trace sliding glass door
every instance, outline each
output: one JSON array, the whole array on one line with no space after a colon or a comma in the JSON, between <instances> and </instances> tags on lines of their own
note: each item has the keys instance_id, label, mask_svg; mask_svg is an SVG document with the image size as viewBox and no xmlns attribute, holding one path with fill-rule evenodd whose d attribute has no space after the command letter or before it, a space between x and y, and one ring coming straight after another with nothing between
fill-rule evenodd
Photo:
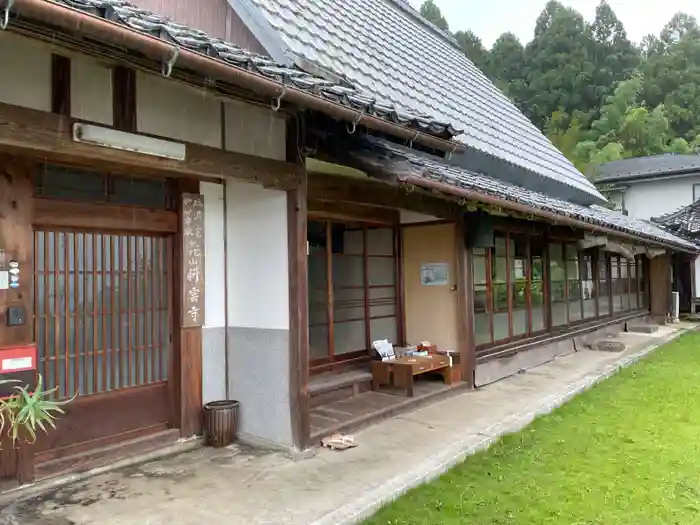
<instances>
[{"instance_id":1,"label":"sliding glass door","mask_svg":"<svg viewBox=\"0 0 700 525\"><path fill-rule=\"evenodd\" d=\"M308 228L309 336L311 368L322 369L332 367L334 363L367 358L373 340L387 339L393 343L398 342L398 314L396 232L394 228L373 226L360 223L337 222L326 220L310 220Z\"/></svg>"}]
</instances>

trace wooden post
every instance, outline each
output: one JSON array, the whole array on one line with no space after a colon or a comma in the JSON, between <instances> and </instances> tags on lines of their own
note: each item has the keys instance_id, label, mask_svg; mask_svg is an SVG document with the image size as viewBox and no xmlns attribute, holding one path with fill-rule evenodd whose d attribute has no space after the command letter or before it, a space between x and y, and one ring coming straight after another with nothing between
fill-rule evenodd
<instances>
[{"instance_id":1,"label":"wooden post","mask_svg":"<svg viewBox=\"0 0 700 525\"><path fill-rule=\"evenodd\" d=\"M473 276L471 258L471 250L465 246L465 230L466 226L462 220L455 225L455 238L457 291L458 331L460 360L462 381L466 382L470 388L475 388L475 377L476 361L474 331L473 286Z\"/></svg>"},{"instance_id":2,"label":"wooden post","mask_svg":"<svg viewBox=\"0 0 700 525\"><path fill-rule=\"evenodd\" d=\"M653 321L661 324L665 324L669 310L669 306L671 287L671 255L667 253L650 259L649 262L649 270L650 314Z\"/></svg>"},{"instance_id":3,"label":"wooden post","mask_svg":"<svg viewBox=\"0 0 700 525\"><path fill-rule=\"evenodd\" d=\"M174 316L172 372L170 375L172 423L180 428L180 436L185 437L201 433L202 396L202 327L204 319L204 244L203 217L199 217L194 224L192 195L197 196L199 192L199 181L191 179L178 179L178 215L180 219L180 226L175 245L175 286L174 297L175 303ZM193 281L192 272L198 273L199 288ZM192 291L196 288L199 294L193 304L192 299ZM192 306L198 308L197 315L193 316ZM198 227L201 236L197 236L195 231ZM192 241L200 246L191 245Z\"/></svg>"},{"instance_id":4,"label":"wooden post","mask_svg":"<svg viewBox=\"0 0 700 525\"><path fill-rule=\"evenodd\" d=\"M308 386L309 382L308 300L308 260L307 253L308 177L305 169L300 169L298 175L296 188L287 192L288 250L290 333L289 377L290 399L290 413L292 425L292 434L294 447L299 450L304 450L309 447L310 431L310 412ZM287 135L287 160L303 167L305 161L303 155L299 150L299 143L304 141L300 135L296 120L292 120L288 122Z\"/></svg>"},{"instance_id":5,"label":"wooden post","mask_svg":"<svg viewBox=\"0 0 700 525\"><path fill-rule=\"evenodd\" d=\"M0 289L0 348L7 347L29 345L34 343L34 290L33 285L34 263L34 248L32 221L33 217L33 190L31 176L31 165L21 159L2 156L0 160L0 250L2 250L2 267L13 260L19 262L19 288ZM18 443L15 449L10 439L2 439L2 451L0 451L0 477L16 477L20 483L31 483L34 478L34 464L32 447L25 443ZM24 308L26 322L22 326L5 327L5 312L9 306Z\"/></svg>"}]
</instances>

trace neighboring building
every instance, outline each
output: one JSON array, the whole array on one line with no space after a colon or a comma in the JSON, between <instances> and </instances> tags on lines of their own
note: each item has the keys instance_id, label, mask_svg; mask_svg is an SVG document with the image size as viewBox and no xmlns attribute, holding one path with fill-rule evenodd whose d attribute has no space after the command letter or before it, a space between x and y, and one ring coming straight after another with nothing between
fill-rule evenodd
<instances>
[{"instance_id":1,"label":"neighboring building","mask_svg":"<svg viewBox=\"0 0 700 525\"><path fill-rule=\"evenodd\" d=\"M700 199L700 155L664 154L660 155L626 159L599 165L590 174L596 186L616 209L637 218L648 219L669 213Z\"/></svg>"},{"instance_id":2,"label":"neighboring building","mask_svg":"<svg viewBox=\"0 0 700 525\"><path fill-rule=\"evenodd\" d=\"M605 195L616 210L633 217L647 220L665 216L668 220L685 219L693 208L692 204L700 199L700 155L665 154L616 161L597 166L591 175L598 189ZM700 285L700 260L691 261L690 266L684 261L674 264L676 288L680 295L681 311L690 311L691 302L700 297L697 286ZM696 236L692 229L687 231L683 224L669 223L674 229L678 228L681 235Z\"/></svg>"},{"instance_id":3,"label":"neighboring building","mask_svg":"<svg viewBox=\"0 0 700 525\"><path fill-rule=\"evenodd\" d=\"M157 2L166 11L200 21L213 36L118 0L15 0L0 12L0 58L8 73L0 78L0 271L17 262L21 277L0 288L0 308L11 322L0 331L0 352L37 347L39 371L60 399L78 393L55 430L32 446L0 449L0 477L18 476L23 482L112 460L118 455L201 433L202 403L223 398L240 400L239 433L247 441L290 450L306 449L327 432L348 428L457 388L475 388L572 351L603 328L651 315L662 323L667 317L672 257L695 256L699 245L658 226L606 209L596 188L467 60L455 44L400 0L306 2L245 1L192 3L176 0ZM400 346L427 340L455 353L455 370L463 381L450 387L425 381L414 400L368 392L372 342L382 338ZM354 396L352 411L327 409L344 396Z\"/></svg>"}]
</instances>

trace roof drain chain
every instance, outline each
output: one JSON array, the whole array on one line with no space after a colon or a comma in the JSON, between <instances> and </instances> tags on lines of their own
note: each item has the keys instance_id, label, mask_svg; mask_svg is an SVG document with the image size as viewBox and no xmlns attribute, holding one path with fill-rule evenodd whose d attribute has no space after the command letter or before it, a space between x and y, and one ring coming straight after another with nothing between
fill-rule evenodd
<instances>
[{"instance_id":1,"label":"roof drain chain","mask_svg":"<svg viewBox=\"0 0 700 525\"><path fill-rule=\"evenodd\" d=\"M286 94L287 89L287 85L283 85L283 89L281 94L276 98L272 100L272 102L271 106L272 110L276 112L280 110L282 100Z\"/></svg>"},{"instance_id":2,"label":"roof drain chain","mask_svg":"<svg viewBox=\"0 0 700 525\"><path fill-rule=\"evenodd\" d=\"M168 61L163 63L161 70L162 74L167 78L171 76L173 68L176 62L179 57L180 51L180 46L175 46L172 56L168 60Z\"/></svg>"},{"instance_id":3,"label":"roof drain chain","mask_svg":"<svg viewBox=\"0 0 700 525\"><path fill-rule=\"evenodd\" d=\"M413 149L413 142L418 138L419 134L420 133L416 131L415 134L412 139L409 140L408 147L409 149Z\"/></svg>"},{"instance_id":4,"label":"roof drain chain","mask_svg":"<svg viewBox=\"0 0 700 525\"><path fill-rule=\"evenodd\" d=\"M451 151L447 152L446 159L448 161L450 161L452 157L453 153L455 153L457 149L457 146L455 146Z\"/></svg>"},{"instance_id":5,"label":"roof drain chain","mask_svg":"<svg viewBox=\"0 0 700 525\"><path fill-rule=\"evenodd\" d=\"M0 30L5 30L9 23L9 17L10 11L14 3L14 0L6 0L6 5L3 10L2 15L0 19Z\"/></svg>"},{"instance_id":6,"label":"roof drain chain","mask_svg":"<svg viewBox=\"0 0 700 525\"><path fill-rule=\"evenodd\" d=\"M351 124L347 125L347 132L351 135L355 133L358 125L362 119L364 114L363 112L359 112L356 118Z\"/></svg>"}]
</instances>

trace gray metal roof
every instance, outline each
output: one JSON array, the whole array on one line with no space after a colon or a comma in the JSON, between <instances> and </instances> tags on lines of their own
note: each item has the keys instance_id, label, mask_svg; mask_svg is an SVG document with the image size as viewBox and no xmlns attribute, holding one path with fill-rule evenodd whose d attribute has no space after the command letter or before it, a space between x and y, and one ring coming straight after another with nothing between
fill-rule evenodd
<instances>
[{"instance_id":1,"label":"gray metal roof","mask_svg":"<svg viewBox=\"0 0 700 525\"><path fill-rule=\"evenodd\" d=\"M700 155L694 154L661 154L663 155L648 156L619 160L591 167L590 172L594 179L596 184L627 181L637 179L681 174L688 172L700 171Z\"/></svg>"},{"instance_id":2,"label":"gray metal roof","mask_svg":"<svg viewBox=\"0 0 700 525\"><path fill-rule=\"evenodd\" d=\"M343 82L329 80L291 65L286 60L284 64L271 58L242 49L236 44L213 37L202 31L176 22L171 19L141 8L123 0L55 0L55 2L117 23L132 29L176 44L191 51L195 51L220 60L230 66L255 72L277 81L282 84L305 90L321 97L362 112L426 133L448 139L462 132L453 128L449 122L445 122L420 110L416 111L406 108L396 108L391 101L380 96L373 96Z\"/></svg>"},{"instance_id":3,"label":"gray metal roof","mask_svg":"<svg viewBox=\"0 0 700 525\"><path fill-rule=\"evenodd\" d=\"M652 221L668 229L678 233L690 236L697 236L700 232L700 199L673 212L661 216L656 218L652 218Z\"/></svg>"},{"instance_id":4,"label":"gray metal roof","mask_svg":"<svg viewBox=\"0 0 700 525\"><path fill-rule=\"evenodd\" d=\"M351 156L367 159L371 165L381 164L400 179L406 175L413 175L445 183L450 186L481 192L503 200L523 204L535 210L540 210L575 219L594 225L611 229L639 237L641 241L653 241L668 244L695 251L700 250L696 244L676 235L665 229L648 221L627 216L599 205L585 206L569 202L503 182L483 174L472 172L464 168L448 165L442 159L422 154L383 140L371 137L364 137L355 150L351 151Z\"/></svg>"},{"instance_id":5,"label":"gray metal roof","mask_svg":"<svg viewBox=\"0 0 700 525\"><path fill-rule=\"evenodd\" d=\"M475 150L503 160L527 173L522 182L526 186L531 173L554 182L551 193L559 195L558 183L575 189L579 201L604 201L596 189L551 143L474 65L446 35L427 22L407 4L398 0L229 0L237 13L269 53L275 58L311 71L327 71L345 78L371 95L388 99L398 106L433 115L465 131L457 138Z\"/></svg>"}]
</instances>

